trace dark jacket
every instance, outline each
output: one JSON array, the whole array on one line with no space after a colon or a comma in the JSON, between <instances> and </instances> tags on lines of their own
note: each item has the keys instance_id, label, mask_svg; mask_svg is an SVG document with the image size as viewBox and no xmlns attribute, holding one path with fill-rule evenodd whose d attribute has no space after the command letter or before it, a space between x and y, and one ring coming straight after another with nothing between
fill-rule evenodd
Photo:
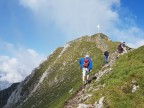
<instances>
[{"instance_id":1,"label":"dark jacket","mask_svg":"<svg viewBox=\"0 0 144 108\"><path fill-rule=\"evenodd\" d=\"M109 56L109 52L107 51L105 51L104 54L104 56Z\"/></svg>"}]
</instances>

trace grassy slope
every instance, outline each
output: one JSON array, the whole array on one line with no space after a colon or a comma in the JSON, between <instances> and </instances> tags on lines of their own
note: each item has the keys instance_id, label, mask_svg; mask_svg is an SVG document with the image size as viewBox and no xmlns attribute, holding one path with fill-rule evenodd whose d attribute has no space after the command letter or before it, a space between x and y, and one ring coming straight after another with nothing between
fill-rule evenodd
<instances>
[{"instance_id":1,"label":"grassy slope","mask_svg":"<svg viewBox=\"0 0 144 108\"><path fill-rule=\"evenodd\" d=\"M94 42L85 42L81 41L83 42L73 42L64 53L61 57L56 60L55 65L54 63L51 67L51 70L48 76L41 85L38 91L36 92L35 92L33 96L26 101L22 106L22 108L28 108L32 106L33 105L37 105L34 107L39 108L59 108L63 106L65 101L73 95L80 87L82 83L81 74L81 69L80 71L78 62L79 58L84 56L86 53L90 54L94 62L95 62L94 65L93 73L99 70L100 69L102 64L103 64L101 52L96 46ZM40 68L37 72L40 73L44 72L44 69L42 72ZM27 88L26 86L28 86L33 83L29 83L23 88ZM72 93L70 93L68 92L72 89L73 89ZM44 64L47 68L48 67L46 63Z\"/></svg>"},{"instance_id":2,"label":"grassy slope","mask_svg":"<svg viewBox=\"0 0 144 108\"><path fill-rule=\"evenodd\" d=\"M33 76L30 81L29 81L24 85L22 89L21 96L24 96L24 94L29 94L30 90L34 88L34 86L38 81L42 75L46 70L56 59L62 50L64 48L57 48L54 52L54 53L49 56L50 57L46 59L48 60L45 60L42 64L41 63L39 67L41 67L36 69L35 68L35 72ZM16 105L20 105L18 104L22 102L19 101ZM31 104L34 104L36 104L32 102L34 101L31 101ZM15 108L16 106L13 107ZM23 101L22 99L21 101Z\"/></svg>"},{"instance_id":3,"label":"grassy slope","mask_svg":"<svg viewBox=\"0 0 144 108\"><path fill-rule=\"evenodd\" d=\"M91 103L93 103L100 98L100 97L105 96L105 107L114 108L144 108L144 58L143 54L144 50L144 46L137 49L122 56L118 59L113 67L112 73L104 77L99 83L95 84L96 87L99 84L106 84L106 86L100 90L96 92L93 92L93 96L86 102ZM136 92L132 93L132 85L134 84L139 85L139 89Z\"/></svg>"},{"instance_id":4,"label":"grassy slope","mask_svg":"<svg viewBox=\"0 0 144 108\"><path fill-rule=\"evenodd\" d=\"M93 61L93 70L91 74L98 72L103 64L103 56L101 51L96 46L95 41L86 41L89 40L95 40L96 36L97 35L93 35L91 38L86 36L87 37L83 37L81 41L72 41L70 45L67 49L62 55L61 57L57 58L62 50L64 48L58 48L45 62L41 64L39 69L37 69L32 79L23 87L22 92L26 92L31 88L33 88L34 84L37 82L40 77L46 70L50 65L52 67L49 71L49 75L45 79L38 89L33 95L33 96L26 101L22 104L21 108L28 108L32 106L35 106L35 108L59 108L63 107L64 103L79 89L82 84L81 71L79 68L79 66L78 62L79 58L84 56L88 53L90 55ZM114 51L118 43L114 43L105 39L102 40L109 46L109 51L112 52ZM72 93L68 93L72 88Z\"/></svg>"}]
</instances>

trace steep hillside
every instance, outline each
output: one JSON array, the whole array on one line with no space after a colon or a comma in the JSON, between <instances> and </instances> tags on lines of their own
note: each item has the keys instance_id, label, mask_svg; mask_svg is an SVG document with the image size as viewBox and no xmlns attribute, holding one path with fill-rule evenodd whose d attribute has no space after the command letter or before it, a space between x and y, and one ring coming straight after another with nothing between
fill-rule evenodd
<instances>
[{"instance_id":1,"label":"steep hillside","mask_svg":"<svg viewBox=\"0 0 144 108\"><path fill-rule=\"evenodd\" d=\"M101 93L104 97L105 95L105 106L107 106L111 108L116 108L114 107L121 108L144 108L144 59L143 55L144 50L144 46L142 47L141 47L120 57L114 65L113 68L112 73L102 79L99 83L100 84L105 84L105 88L101 89L99 92L95 93L95 96L99 97Z\"/></svg>"},{"instance_id":2,"label":"steep hillside","mask_svg":"<svg viewBox=\"0 0 144 108\"><path fill-rule=\"evenodd\" d=\"M115 52L116 47L118 43L116 42L112 42L112 41L108 39L108 37L102 34L95 34L97 35L89 36L84 36L68 43L63 47L58 48L37 68L33 70L32 74L28 76L25 80L18 85L17 89L13 92L4 108L55 108L59 108L63 107L65 102L74 94L77 92L82 84L81 71L79 68L78 62L79 58L80 58L88 54L90 55L93 61L93 67L94 67L92 72L91 75L94 74L100 70L102 65L103 65L103 54L102 52L106 49L108 49L111 53Z\"/></svg>"},{"instance_id":3,"label":"steep hillside","mask_svg":"<svg viewBox=\"0 0 144 108\"><path fill-rule=\"evenodd\" d=\"M65 106L65 108L77 108L75 107L82 108L130 108L144 108L144 59L143 55L144 50L144 46L141 47L121 56L117 59L115 59L115 63L110 63L102 67L102 68L97 75L97 79L90 84L88 85L82 90L77 93L77 95L70 100L68 102ZM109 66L112 65L112 67ZM115 56L114 54L113 57Z\"/></svg>"}]
</instances>

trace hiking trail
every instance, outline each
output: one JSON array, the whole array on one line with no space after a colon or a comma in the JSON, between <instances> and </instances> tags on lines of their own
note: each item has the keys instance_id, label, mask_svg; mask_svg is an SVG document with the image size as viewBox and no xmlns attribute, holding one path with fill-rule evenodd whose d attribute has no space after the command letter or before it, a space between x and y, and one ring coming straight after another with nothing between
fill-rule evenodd
<instances>
[{"instance_id":1,"label":"hiking trail","mask_svg":"<svg viewBox=\"0 0 144 108\"><path fill-rule=\"evenodd\" d=\"M65 101L65 105L64 108L102 108L103 104L104 96L103 96L98 100L100 101L97 101L93 104L84 104L85 101L93 95L87 92L92 91L96 91L100 89L101 87L105 87L105 83L104 85L100 85L96 86L92 85L95 83L89 83L91 84L87 84L85 87L81 87L79 91L74 95L73 96L71 99L66 102ZM110 54L109 59L109 63L104 65L104 67L103 65L100 71L95 74L96 76L95 82L96 82L100 81L101 77L102 77L107 74L111 72L112 68L112 66L115 62L117 58L116 59L117 55L117 52L112 52L114 53Z\"/></svg>"}]
</instances>

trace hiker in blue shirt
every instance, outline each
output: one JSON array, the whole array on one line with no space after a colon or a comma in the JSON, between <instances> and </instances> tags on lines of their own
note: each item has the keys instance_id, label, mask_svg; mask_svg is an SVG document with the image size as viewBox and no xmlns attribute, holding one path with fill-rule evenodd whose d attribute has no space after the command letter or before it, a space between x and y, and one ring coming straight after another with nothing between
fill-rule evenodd
<instances>
[{"instance_id":1,"label":"hiker in blue shirt","mask_svg":"<svg viewBox=\"0 0 144 108\"><path fill-rule=\"evenodd\" d=\"M82 70L82 75L83 83L84 85L88 83L89 79L89 74L92 70L92 61L89 56L90 55L86 55L85 57L80 59L79 62L80 67Z\"/></svg>"}]
</instances>

